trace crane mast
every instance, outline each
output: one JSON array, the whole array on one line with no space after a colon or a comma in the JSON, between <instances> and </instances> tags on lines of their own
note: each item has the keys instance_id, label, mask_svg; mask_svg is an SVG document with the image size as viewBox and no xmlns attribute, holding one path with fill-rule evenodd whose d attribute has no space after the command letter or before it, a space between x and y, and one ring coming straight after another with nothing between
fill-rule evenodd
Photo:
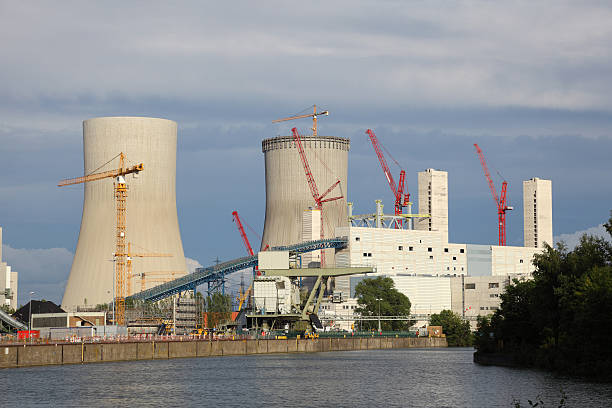
<instances>
[{"instance_id":1,"label":"crane mast","mask_svg":"<svg viewBox=\"0 0 612 408\"><path fill-rule=\"evenodd\" d=\"M337 200L343 198L342 195L330 198L324 198L341 182L338 180L333 184L321 195L319 195L317 185L307 160L300 136L295 126L292 130L295 143L304 168L304 170L315 204L316 209L320 210L320 238L324 240L324 226L323 203ZM323 249L321 251L321 267L324 267L325 261L325 253Z\"/></svg>"},{"instance_id":2,"label":"crane mast","mask_svg":"<svg viewBox=\"0 0 612 408\"><path fill-rule=\"evenodd\" d=\"M132 289L132 279L134 275L132 271L132 258L135 257L143 258L146 257L171 257L174 255L167 253L155 253L151 252L137 253L133 253L131 247L133 243L129 242L127 244L127 254L126 258L127 276L127 295L129 296L133 294ZM144 290L145 285L144 282L144 274L143 272L141 283L141 290Z\"/></svg>"},{"instance_id":3,"label":"crane mast","mask_svg":"<svg viewBox=\"0 0 612 408\"><path fill-rule=\"evenodd\" d=\"M254 256L254 252L246 234L239 216L236 210L232 212L234 222L236 223L238 229L248 253L250 256ZM239 303L238 311L240 311L245 301L249 296L253 286L252 282L251 284L245 293L241 293L238 299ZM254 269L256 275L261 275L256 265ZM262 251L266 251L269 247L268 243Z\"/></svg>"},{"instance_id":4,"label":"crane mast","mask_svg":"<svg viewBox=\"0 0 612 408\"><path fill-rule=\"evenodd\" d=\"M402 168L400 172L399 182L396 187L395 182L391 172L388 166L379 142L375 134L370 128L365 131L367 132L384 173L395 199L394 207L395 215L401 215L403 211L403 207L407 206L409 201L409 194L404 194L405 184L405 172ZM401 221L397 221L394 226L397 228L401 227Z\"/></svg>"},{"instance_id":5,"label":"crane mast","mask_svg":"<svg viewBox=\"0 0 612 408\"><path fill-rule=\"evenodd\" d=\"M493 198L497 207L498 217L498 224L499 246L506 246L506 211L512 210L514 208L507 205L507 182L504 180L502 184L501 193L499 197L498 196L487 165L485 159L484 155L478 144L473 144L476 150Z\"/></svg>"},{"instance_id":6,"label":"crane mast","mask_svg":"<svg viewBox=\"0 0 612 408\"><path fill-rule=\"evenodd\" d=\"M138 164L130 167L125 167L125 154L121 152L112 159L119 157L119 168L113 170L91 174L75 178L62 180L58 183L58 187L84 183L109 178L116 178L114 185L114 195L116 202L116 230L114 259L115 263L115 308L116 310L115 323L121 325L125 324L126 271L127 262L126 239L126 203L128 192L125 176L129 174L137 174L144 169L143 163Z\"/></svg>"}]
</instances>

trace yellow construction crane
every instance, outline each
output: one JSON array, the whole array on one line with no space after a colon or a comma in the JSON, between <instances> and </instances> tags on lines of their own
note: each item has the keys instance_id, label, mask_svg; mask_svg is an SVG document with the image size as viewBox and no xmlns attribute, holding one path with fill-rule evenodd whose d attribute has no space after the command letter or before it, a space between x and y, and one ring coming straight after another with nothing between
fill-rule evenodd
<instances>
[{"instance_id":1,"label":"yellow construction crane","mask_svg":"<svg viewBox=\"0 0 612 408\"><path fill-rule=\"evenodd\" d=\"M131 249L132 243L128 241L127 248L128 246L127 255L127 296L132 295L132 279L134 275L132 271L132 257L140 257L142 258L147 257L172 257L172 254L164 253L154 253L150 252L138 253L133 253ZM141 286L143 288L140 290L144 290L144 281Z\"/></svg>"},{"instance_id":2,"label":"yellow construction crane","mask_svg":"<svg viewBox=\"0 0 612 408\"><path fill-rule=\"evenodd\" d=\"M141 291L144 291L146 288L146 282L159 282L164 283L175 279L185 274L185 271L147 271L149 272L144 272L134 275L136 276L140 276L141 280ZM148 275L171 275L164 278L160 278L150 279Z\"/></svg>"},{"instance_id":3,"label":"yellow construction crane","mask_svg":"<svg viewBox=\"0 0 612 408\"><path fill-rule=\"evenodd\" d=\"M122 152L110 160L112 161L119 156L119 168L113 170L91 174L76 178L61 180L57 187L60 187L99 180L107 178L116 178L114 185L114 193L116 201L116 236L115 259L116 288L115 297L115 307L116 311L115 322L120 325L125 324L125 304L126 260L127 256L126 249L126 213L127 185L124 177L129 174L137 174L144 169L143 163L141 163L127 168L125 164L126 158L125 154Z\"/></svg>"},{"instance_id":4,"label":"yellow construction crane","mask_svg":"<svg viewBox=\"0 0 612 408\"><path fill-rule=\"evenodd\" d=\"M317 135L317 116L326 116L330 115L328 110L317 112L317 108L316 105L313 105L313 114L307 114L294 116L273 120L272 123L276 123L281 122L297 119L312 117L313 119L313 127L312 125L313 136L316 137Z\"/></svg>"}]
</instances>

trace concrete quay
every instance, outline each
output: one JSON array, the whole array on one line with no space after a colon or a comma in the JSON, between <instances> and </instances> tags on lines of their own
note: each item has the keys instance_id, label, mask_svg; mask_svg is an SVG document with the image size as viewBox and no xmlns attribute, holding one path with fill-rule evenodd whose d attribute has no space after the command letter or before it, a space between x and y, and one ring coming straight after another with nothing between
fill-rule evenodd
<instances>
[{"instance_id":1,"label":"concrete quay","mask_svg":"<svg viewBox=\"0 0 612 408\"><path fill-rule=\"evenodd\" d=\"M14 345L0 346L0 368L10 368L52 365L92 363L115 361L127 361L161 359L244 355L286 353L299 353L385 349L447 347L446 338L401 338L379 337L354 337L342 338L251 340L224 340L218 341L202 340L142 341L110 343L88 343L37 345Z\"/></svg>"}]
</instances>

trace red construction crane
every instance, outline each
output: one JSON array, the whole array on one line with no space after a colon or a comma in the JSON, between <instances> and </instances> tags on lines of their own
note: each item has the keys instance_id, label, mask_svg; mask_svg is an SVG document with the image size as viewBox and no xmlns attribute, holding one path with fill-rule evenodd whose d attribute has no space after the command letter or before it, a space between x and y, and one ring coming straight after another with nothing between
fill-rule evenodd
<instances>
[{"instance_id":1,"label":"red construction crane","mask_svg":"<svg viewBox=\"0 0 612 408\"><path fill-rule=\"evenodd\" d=\"M343 195L330 198L324 198L341 182L338 180L333 184L320 196L316 183L309 166L302 143L300 136L295 126L292 130L293 136L304 168L305 174L315 203L315 207L320 211L321 222L320 233L320 238L324 240L324 226L323 207L323 203L337 200L343 198ZM324 250L321 250L321 267L324 267L325 261Z\"/></svg>"},{"instance_id":2,"label":"red construction crane","mask_svg":"<svg viewBox=\"0 0 612 408\"><path fill-rule=\"evenodd\" d=\"M245 246L249 255L253 256L254 252L251 246L237 211L232 212L234 222L236 223L237 227L242 238ZM238 299L239 301L239 306L238 311L240 311L244 302L248 297L252 289L252 282L247 291L243 294L241 293ZM257 267L255 267L255 272L259 277L260 273ZM265 251L270 247L267 244L263 250Z\"/></svg>"},{"instance_id":3,"label":"red construction crane","mask_svg":"<svg viewBox=\"0 0 612 408\"><path fill-rule=\"evenodd\" d=\"M500 197L498 197L485 160L484 155L478 144L474 144L487 180L492 195L497 207L498 213L499 242L499 246L506 246L506 211L512 210L514 208L507 205L506 199L507 197L507 183L504 179L502 186Z\"/></svg>"},{"instance_id":4,"label":"red construction crane","mask_svg":"<svg viewBox=\"0 0 612 408\"><path fill-rule=\"evenodd\" d=\"M403 211L403 207L407 206L409 201L409 193L404 194L405 182L405 172L402 168L400 172L399 182L397 186L396 185L381 148L381 146L376 136L372 130L368 129L366 132L370 139L378 158L384 173L395 198L395 202L394 207L395 211L395 215L401 215ZM401 227L401 222L396 222L394 227L399 228Z\"/></svg>"}]
</instances>

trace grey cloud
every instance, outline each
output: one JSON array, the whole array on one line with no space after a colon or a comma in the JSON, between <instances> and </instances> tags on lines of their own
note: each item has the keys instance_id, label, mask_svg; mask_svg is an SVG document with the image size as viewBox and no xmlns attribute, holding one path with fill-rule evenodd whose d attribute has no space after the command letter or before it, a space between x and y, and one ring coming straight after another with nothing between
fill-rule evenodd
<instances>
[{"instance_id":1,"label":"grey cloud","mask_svg":"<svg viewBox=\"0 0 612 408\"><path fill-rule=\"evenodd\" d=\"M67 280L72 262L73 254L65 248L51 248L41 249L13 248L8 245L3 245L3 255L4 261L11 265L12 270L19 272L18 293L18 300L20 304L28 303L29 291L35 291L34 298L39 299L43 298L59 304L61 300Z\"/></svg>"},{"instance_id":2,"label":"grey cloud","mask_svg":"<svg viewBox=\"0 0 612 408\"><path fill-rule=\"evenodd\" d=\"M569 250L573 250L580 242L580 238L584 235L592 236L602 238L606 240L611 241L611 237L610 236L602 224L572 233L556 235L553 240L555 244L562 242L566 245Z\"/></svg>"}]
</instances>

